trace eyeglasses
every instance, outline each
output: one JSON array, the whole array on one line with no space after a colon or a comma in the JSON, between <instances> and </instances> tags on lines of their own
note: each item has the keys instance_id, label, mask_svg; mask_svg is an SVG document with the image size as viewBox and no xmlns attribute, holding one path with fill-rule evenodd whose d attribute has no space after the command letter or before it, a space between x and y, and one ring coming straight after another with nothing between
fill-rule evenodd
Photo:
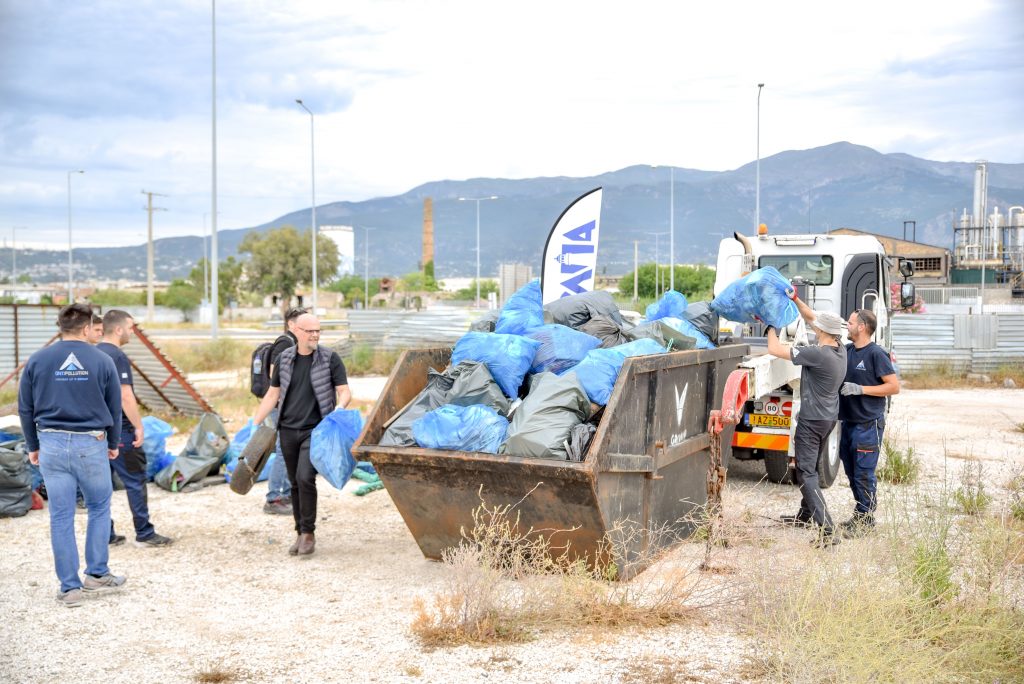
<instances>
[{"instance_id":1,"label":"eyeglasses","mask_svg":"<svg viewBox=\"0 0 1024 684\"><path fill-rule=\"evenodd\" d=\"M319 329L310 330L299 328L297 329L309 335L320 335L322 331Z\"/></svg>"}]
</instances>

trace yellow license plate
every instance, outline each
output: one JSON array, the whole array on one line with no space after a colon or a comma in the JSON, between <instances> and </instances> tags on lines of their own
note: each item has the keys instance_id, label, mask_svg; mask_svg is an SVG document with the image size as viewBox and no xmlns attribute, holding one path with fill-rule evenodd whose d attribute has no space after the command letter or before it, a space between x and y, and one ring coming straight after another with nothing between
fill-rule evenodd
<instances>
[{"instance_id":1,"label":"yellow license plate","mask_svg":"<svg viewBox=\"0 0 1024 684\"><path fill-rule=\"evenodd\" d=\"M749 424L753 427L765 427L786 428L790 428L790 417L786 416L769 415L761 414L749 414Z\"/></svg>"}]
</instances>

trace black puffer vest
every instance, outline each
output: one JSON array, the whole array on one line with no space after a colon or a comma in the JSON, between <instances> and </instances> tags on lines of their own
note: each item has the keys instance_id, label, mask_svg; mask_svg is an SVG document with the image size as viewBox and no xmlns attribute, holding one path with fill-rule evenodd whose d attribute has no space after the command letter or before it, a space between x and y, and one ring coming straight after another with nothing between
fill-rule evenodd
<instances>
[{"instance_id":1,"label":"black puffer vest","mask_svg":"<svg viewBox=\"0 0 1024 684\"><path fill-rule=\"evenodd\" d=\"M331 357L335 352L328 348L318 346L314 352L310 370L310 379L321 413L321 417L325 417L335 410L337 394L331 379L330 365ZM291 380L297 350L297 346L292 346L281 353L278 361L280 368L280 389L279 408L283 408Z\"/></svg>"}]
</instances>

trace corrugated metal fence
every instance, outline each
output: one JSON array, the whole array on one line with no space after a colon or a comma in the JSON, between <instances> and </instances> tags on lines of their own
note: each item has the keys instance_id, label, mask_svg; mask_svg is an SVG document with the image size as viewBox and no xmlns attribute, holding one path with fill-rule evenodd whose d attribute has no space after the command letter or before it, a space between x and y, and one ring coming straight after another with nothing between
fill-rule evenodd
<instances>
[{"instance_id":1,"label":"corrugated metal fence","mask_svg":"<svg viewBox=\"0 0 1024 684\"><path fill-rule=\"evenodd\" d=\"M990 372L1002 366L1024 364L1024 314L906 314L893 316L893 347L902 370L912 372L944 364L961 371Z\"/></svg>"},{"instance_id":2,"label":"corrugated metal fence","mask_svg":"<svg viewBox=\"0 0 1024 684\"><path fill-rule=\"evenodd\" d=\"M27 360L31 354L43 347L58 334L57 317L61 307L50 305L9 304L0 306L0 331L4 331L0 338L0 379L12 374L19 365Z\"/></svg>"}]
</instances>

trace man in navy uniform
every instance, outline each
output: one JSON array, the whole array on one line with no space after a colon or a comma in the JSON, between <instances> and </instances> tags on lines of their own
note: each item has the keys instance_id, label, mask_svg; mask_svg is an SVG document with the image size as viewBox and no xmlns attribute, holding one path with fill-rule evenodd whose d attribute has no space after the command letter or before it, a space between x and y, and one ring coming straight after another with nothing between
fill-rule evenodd
<instances>
[{"instance_id":1,"label":"man in navy uniform","mask_svg":"<svg viewBox=\"0 0 1024 684\"><path fill-rule=\"evenodd\" d=\"M840 456L856 503L853 516L841 524L844 536L853 537L866 533L875 525L877 479L876 470L885 425L886 397L900 393L900 385L889 355L884 349L871 340L877 326L876 316L870 311L858 309L851 314L847 322L850 342L847 346L847 369L841 390L839 419L842 423L842 435L840 443Z\"/></svg>"},{"instance_id":2,"label":"man in navy uniform","mask_svg":"<svg viewBox=\"0 0 1024 684\"><path fill-rule=\"evenodd\" d=\"M146 456L141 447L144 439L144 429L134 389L130 360L120 348L129 342L134 328L134 321L129 313L116 309L106 312L103 318L103 337L97 348L112 358L118 373L123 415L119 433L118 456L110 464L124 484L135 529L135 545L144 548L165 547L171 543L171 539L156 532L149 518L146 467ZM111 540L116 540L120 537L111 525Z\"/></svg>"},{"instance_id":3,"label":"man in navy uniform","mask_svg":"<svg viewBox=\"0 0 1024 684\"><path fill-rule=\"evenodd\" d=\"M30 462L39 466L48 492L51 542L56 573L60 583L59 602L68 607L80 606L83 594L120 589L126 577L113 575L109 569L110 504L112 489L109 460L117 457L121 418L121 396L116 369L112 360L87 341L93 313L86 304L72 304L61 309L57 318L62 340L33 353L23 370L18 394L19 414ZM85 548L86 572L84 579L79 576L79 557L75 532L75 499L78 488L82 490L88 514Z\"/></svg>"}]
</instances>

